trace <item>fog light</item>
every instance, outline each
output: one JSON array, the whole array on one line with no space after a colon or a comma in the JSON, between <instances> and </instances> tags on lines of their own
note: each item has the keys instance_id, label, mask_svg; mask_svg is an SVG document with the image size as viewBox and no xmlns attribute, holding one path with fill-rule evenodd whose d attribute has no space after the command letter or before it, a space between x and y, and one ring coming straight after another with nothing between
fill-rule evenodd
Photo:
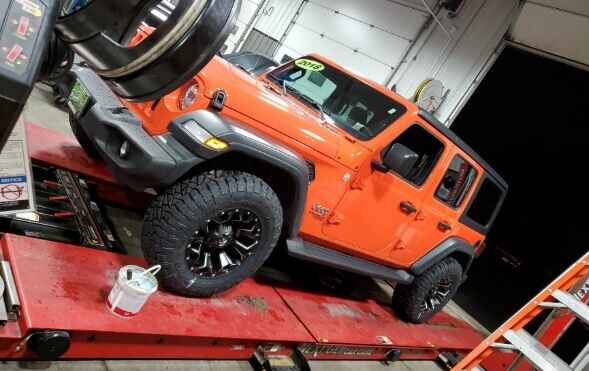
<instances>
[{"instance_id":1,"label":"fog light","mask_svg":"<svg viewBox=\"0 0 589 371\"><path fill-rule=\"evenodd\" d=\"M124 159L127 157L129 150L129 143L128 141L124 141L121 146L119 152L119 154L120 158Z\"/></svg>"}]
</instances>

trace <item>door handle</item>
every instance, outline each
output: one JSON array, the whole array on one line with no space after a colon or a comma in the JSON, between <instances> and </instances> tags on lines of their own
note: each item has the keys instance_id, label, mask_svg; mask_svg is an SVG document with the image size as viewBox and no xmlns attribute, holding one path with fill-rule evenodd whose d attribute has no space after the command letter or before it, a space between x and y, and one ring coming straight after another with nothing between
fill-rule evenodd
<instances>
[{"instance_id":1,"label":"door handle","mask_svg":"<svg viewBox=\"0 0 589 371\"><path fill-rule=\"evenodd\" d=\"M438 229L443 232L446 232L452 230L452 227L449 222L445 221L440 221L438 224Z\"/></svg>"},{"instance_id":2,"label":"door handle","mask_svg":"<svg viewBox=\"0 0 589 371\"><path fill-rule=\"evenodd\" d=\"M411 202L407 201L404 201L400 203L400 208L402 212L408 215L410 215L415 213L418 211L417 209Z\"/></svg>"}]
</instances>

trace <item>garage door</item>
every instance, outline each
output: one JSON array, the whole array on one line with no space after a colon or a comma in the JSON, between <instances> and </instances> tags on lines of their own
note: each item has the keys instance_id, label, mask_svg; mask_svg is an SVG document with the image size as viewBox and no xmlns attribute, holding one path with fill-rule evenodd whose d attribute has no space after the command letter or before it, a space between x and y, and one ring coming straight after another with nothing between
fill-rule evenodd
<instances>
[{"instance_id":1,"label":"garage door","mask_svg":"<svg viewBox=\"0 0 589 371\"><path fill-rule=\"evenodd\" d=\"M536 49L579 63L589 66L589 49L588 45L589 25L589 1L585 0L534 0L525 2L520 16L513 29L511 36L514 42Z\"/></svg>"},{"instance_id":2,"label":"garage door","mask_svg":"<svg viewBox=\"0 0 589 371\"><path fill-rule=\"evenodd\" d=\"M223 52L230 53L234 51L242 41L255 18L259 13L260 9L263 5L263 0L243 0L238 18L237 18L235 27L232 33L227 40Z\"/></svg>"},{"instance_id":3,"label":"garage door","mask_svg":"<svg viewBox=\"0 0 589 371\"><path fill-rule=\"evenodd\" d=\"M357 1L353 0L334 1L328 0L311 0L306 3L277 52L276 57L280 61L284 55L294 58L311 53L318 53L334 60L359 73L383 84L399 63L427 19L427 13L419 7L399 2L380 0Z\"/></svg>"}]
</instances>

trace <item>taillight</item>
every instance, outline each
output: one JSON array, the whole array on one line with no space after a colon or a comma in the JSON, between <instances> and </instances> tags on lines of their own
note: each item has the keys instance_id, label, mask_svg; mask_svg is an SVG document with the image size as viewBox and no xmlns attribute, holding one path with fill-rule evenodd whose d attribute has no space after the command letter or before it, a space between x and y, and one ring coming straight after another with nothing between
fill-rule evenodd
<instances>
[{"instance_id":1,"label":"taillight","mask_svg":"<svg viewBox=\"0 0 589 371\"><path fill-rule=\"evenodd\" d=\"M479 241L475 244L474 248L475 256L478 257L480 256L486 247L486 243L483 241Z\"/></svg>"},{"instance_id":2,"label":"taillight","mask_svg":"<svg viewBox=\"0 0 589 371\"><path fill-rule=\"evenodd\" d=\"M198 97L199 87L199 86L198 82L193 82L185 91L183 95L181 97L179 103L179 108L183 111L191 107L196 101Z\"/></svg>"}]
</instances>

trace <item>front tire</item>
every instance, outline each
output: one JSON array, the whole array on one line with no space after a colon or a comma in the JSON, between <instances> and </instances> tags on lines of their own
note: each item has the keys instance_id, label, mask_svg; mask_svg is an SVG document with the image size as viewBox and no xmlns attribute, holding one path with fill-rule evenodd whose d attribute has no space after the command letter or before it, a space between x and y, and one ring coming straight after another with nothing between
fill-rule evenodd
<instances>
[{"instance_id":1,"label":"front tire","mask_svg":"<svg viewBox=\"0 0 589 371\"><path fill-rule=\"evenodd\" d=\"M415 278L411 285L397 285L393 294L392 306L399 316L405 320L417 324L426 322L442 309L455 295L462 281L463 271L462 266L453 258L446 258Z\"/></svg>"},{"instance_id":2,"label":"front tire","mask_svg":"<svg viewBox=\"0 0 589 371\"><path fill-rule=\"evenodd\" d=\"M283 222L283 211L276 193L261 179L245 172L213 171L177 183L156 198L146 213L143 227L142 248L148 263L163 265L160 275L163 286L171 291L190 297L208 297L231 288L255 273L269 257L279 239Z\"/></svg>"}]
</instances>

